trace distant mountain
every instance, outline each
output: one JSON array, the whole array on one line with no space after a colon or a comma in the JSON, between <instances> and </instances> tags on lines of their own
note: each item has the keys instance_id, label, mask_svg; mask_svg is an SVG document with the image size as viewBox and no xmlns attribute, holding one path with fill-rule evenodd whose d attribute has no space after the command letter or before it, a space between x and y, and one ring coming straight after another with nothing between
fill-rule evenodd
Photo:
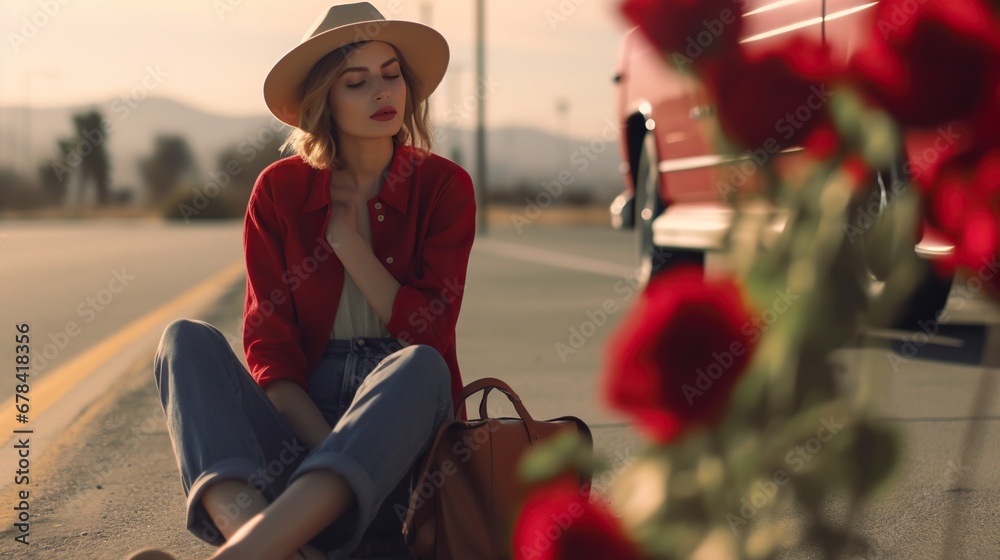
<instances>
[{"instance_id":1,"label":"distant mountain","mask_svg":"<svg viewBox=\"0 0 1000 560\"><path fill-rule=\"evenodd\" d=\"M511 189L521 184L534 187L560 180L560 173L565 177L565 190L581 189L591 192L600 200L609 201L622 190L619 168L619 146L617 141L606 142L602 139L591 141L552 135L545 131L524 127L501 127L487 131L487 173L490 185L497 190ZM461 151L463 166L475 175L475 130L439 127L443 141L435 148L436 152L450 158L456 145Z\"/></svg>"},{"instance_id":2,"label":"distant mountain","mask_svg":"<svg viewBox=\"0 0 1000 560\"><path fill-rule=\"evenodd\" d=\"M95 109L101 111L111 128L107 143L112 162L112 189L134 189L141 186L138 161L152 152L154 136L159 133L179 134L186 138L196 159L201 177L217 170L217 157L225 149L244 142L248 147L256 136L271 134L286 135L288 128L269 115L237 117L208 113L168 98L150 97L129 105L118 98L104 103L56 108L31 108L30 113L30 143L25 144L23 107L0 107L0 166L32 174L40 163L57 155L57 139L69 136L72 131L72 115ZM490 187L496 191L513 189L521 185L534 188L545 182L558 180L560 172L573 181L566 188L590 191L599 201L609 200L621 190L618 157L618 143L573 139L526 127L503 127L487 130L487 170ZM458 161L475 177L475 131L438 124L435 152ZM586 157L579 149L583 148L604 150Z\"/></svg>"}]
</instances>

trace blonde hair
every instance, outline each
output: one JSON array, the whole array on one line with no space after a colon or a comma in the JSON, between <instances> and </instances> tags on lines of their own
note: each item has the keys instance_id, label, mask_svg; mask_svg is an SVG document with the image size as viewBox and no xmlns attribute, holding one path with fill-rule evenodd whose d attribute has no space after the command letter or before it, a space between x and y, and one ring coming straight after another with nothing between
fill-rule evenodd
<instances>
[{"instance_id":1,"label":"blonde hair","mask_svg":"<svg viewBox=\"0 0 1000 560\"><path fill-rule=\"evenodd\" d=\"M313 168L342 170L347 166L336 157L336 131L328 100L338 70L343 67L349 54L370 41L360 41L337 49L327 54L314 65L302 86L303 95L300 110L300 121L298 129L294 127L278 151L283 151L290 146L293 155L298 155ZM403 123L398 133L393 136L393 145L404 145L411 143L428 151L432 149L431 127L429 119L429 104L427 100L417 101L417 92L421 85L419 78L414 74L405 59L395 46L390 45L397 54L403 79L407 87Z\"/></svg>"}]
</instances>

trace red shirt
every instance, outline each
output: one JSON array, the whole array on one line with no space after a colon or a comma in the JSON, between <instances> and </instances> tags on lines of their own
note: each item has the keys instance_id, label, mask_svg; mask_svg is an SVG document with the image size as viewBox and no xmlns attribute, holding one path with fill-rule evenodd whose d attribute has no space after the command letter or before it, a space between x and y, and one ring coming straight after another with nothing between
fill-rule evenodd
<instances>
[{"instance_id":1,"label":"red shirt","mask_svg":"<svg viewBox=\"0 0 1000 560\"><path fill-rule=\"evenodd\" d=\"M259 174L250 197L244 222L244 250L247 270L243 325L243 344L251 375L262 388L279 379L289 379L306 388L308 375L318 366L328 342L344 281L345 268L324 236L331 211L329 185L331 171L315 169L296 155L272 163ZM405 144L396 147L389 171L378 195L368 201L373 253L400 284L386 328L392 336L410 344L426 344L438 350L450 368L454 409L460 407L463 385L456 354L456 325L462 300L468 261L476 230L476 204L471 177L461 166L443 157ZM460 418L467 419L464 408Z\"/></svg>"}]
</instances>

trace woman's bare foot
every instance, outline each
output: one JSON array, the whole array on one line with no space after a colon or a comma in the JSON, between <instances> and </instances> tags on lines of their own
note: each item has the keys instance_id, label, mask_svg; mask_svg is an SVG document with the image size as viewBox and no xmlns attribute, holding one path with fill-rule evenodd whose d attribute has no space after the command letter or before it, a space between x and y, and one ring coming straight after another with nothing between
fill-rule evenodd
<instances>
[{"instance_id":1,"label":"woman's bare foot","mask_svg":"<svg viewBox=\"0 0 1000 560\"><path fill-rule=\"evenodd\" d=\"M336 519L355 502L356 498L344 478L332 470L318 469L306 473L294 482L272 503L241 525L208 560L272 560L276 558L294 558L297 551L324 528ZM322 560L325 555L315 559Z\"/></svg>"}]
</instances>

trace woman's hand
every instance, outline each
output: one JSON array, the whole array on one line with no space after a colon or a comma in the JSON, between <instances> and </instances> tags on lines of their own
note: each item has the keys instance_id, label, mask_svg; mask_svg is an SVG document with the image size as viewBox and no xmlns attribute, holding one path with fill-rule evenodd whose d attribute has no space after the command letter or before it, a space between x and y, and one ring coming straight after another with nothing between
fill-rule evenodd
<instances>
[{"instance_id":1,"label":"woman's hand","mask_svg":"<svg viewBox=\"0 0 1000 560\"><path fill-rule=\"evenodd\" d=\"M359 232L357 214L357 205L352 202L346 202L342 203L334 203L331 212L330 220L328 224L326 233L328 242L333 246L342 243L347 236Z\"/></svg>"}]
</instances>

